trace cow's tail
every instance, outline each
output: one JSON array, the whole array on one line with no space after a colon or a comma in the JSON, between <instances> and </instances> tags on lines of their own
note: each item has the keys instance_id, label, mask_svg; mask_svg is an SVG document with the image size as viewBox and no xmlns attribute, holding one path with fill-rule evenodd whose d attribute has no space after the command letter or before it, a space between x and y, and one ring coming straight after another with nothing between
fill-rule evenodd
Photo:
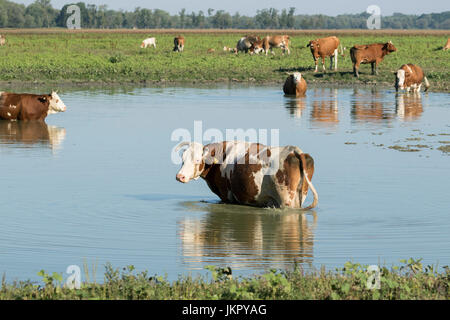
<instances>
[{"instance_id":1,"label":"cow's tail","mask_svg":"<svg viewBox=\"0 0 450 320\"><path fill-rule=\"evenodd\" d=\"M424 78L425 86L425 90L424 90L425 92L429 89L430 85L430 84L426 76Z\"/></svg>"},{"instance_id":2,"label":"cow's tail","mask_svg":"<svg viewBox=\"0 0 450 320\"><path fill-rule=\"evenodd\" d=\"M339 47L340 47L340 52L342 57L344 57L344 53L345 47L344 49L341 43Z\"/></svg>"},{"instance_id":3,"label":"cow's tail","mask_svg":"<svg viewBox=\"0 0 450 320\"><path fill-rule=\"evenodd\" d=\"M312 204L305 208L303 209L307 210L311 209L317 206L318 202L318 194L312 183L307 175L305 168L306 166L306 159L305 154L300 151L294 150L295 154L297 158L301 161L300 169L302 170L302 174L306 182L313 193L314 198ZM300 194L300 202L302 199L302 194Z\"/></svg>"}]
</instances>

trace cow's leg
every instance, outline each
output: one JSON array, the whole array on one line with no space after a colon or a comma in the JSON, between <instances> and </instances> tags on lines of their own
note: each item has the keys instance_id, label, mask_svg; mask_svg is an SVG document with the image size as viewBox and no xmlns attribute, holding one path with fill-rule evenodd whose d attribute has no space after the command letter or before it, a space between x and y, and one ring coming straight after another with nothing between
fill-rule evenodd
<instances>
[{"instance_id":1,"label":"cow's leg","mask_svg":"<svg viewBox=\"0 0 450 320\"><path fill-rule=\"evenodd\" d=\"M285 160L283 165L284 169L284 174L286 178L285 184L287 188L287 192L283 192L282 199L282 206L285 207L296 208L300 207L300 201L298 192L298 188L301 180L300 166L300 162L298 158L294 154L290 154Z\"/></svg>"},{"instance_id":2,"label":"cow's leg","mask_svg":"<svg viewBox=\"0 0 450 320\"><path fill-rule=\"evenodd\" d=\"M376 74L375 73L375 63L373 62L371 63L372 75Z\"/></svg>"},{"instance_id":3,"label":"cow's leg","mask_svg":"<svg viewBox=\"0 0 450 320\"><path fill-rule=\"evenodd\" d=\"M315 67L315 71L313 72L318 72L318 58L314 57Z\"/></svg>"},{"instance_id":4,"label":"cow's leg","mask_svg":"<svg viewBox=\"0 0 450 320\"><path fill-rule=\"evenodd\" d=\"M333 61L334 57L332 56L330 56L330 65L329 69L332 70L333 68Z\"/></svg>"},{"instance_id":5,"label":"cow's leg","mask_svg":"<svg viewBox=\"0 0 450 320\"><path fill-rule=\"evenodd\" d=\"M335 67L335 71L337 71L338 65L338 49L335 49L334 55Z\"/></svg>"},{"instance_id":6,"label":"cow's leg","mask_svg":"<svg viewBox=\"0 0 450 320\"><path fill-rule=\"evenodd\" d=\"M322 62L323 72L326 72L325 61L325 57L322 57Z\"/></svg>"},{"instance_id":7,"label":"cow's leg","mask_svg":"<svg viewBox=\"0 0 450 320\"><path fill-rule=\"evenodd\" d=\"M359 68L360 64L357 62L355 62L353 68L355 77L358 77L359 79Z\"/></svg>"}]
</instances>

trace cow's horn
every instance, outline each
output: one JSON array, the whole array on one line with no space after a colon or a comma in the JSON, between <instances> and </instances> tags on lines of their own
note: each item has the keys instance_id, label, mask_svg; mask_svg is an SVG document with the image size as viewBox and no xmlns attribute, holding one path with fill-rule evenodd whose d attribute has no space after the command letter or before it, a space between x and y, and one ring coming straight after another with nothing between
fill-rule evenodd
<instances>
[{"instance_id":1,"label":"cow's horn","mask_svg":"<svg viewBox=\"0 0 450 320\"><path fill-rule=\"evenodd\" d=\"M187 146L191 144L190 142L184 141L186 142L182 142L175 148L175 152L177 152L182 148L185 146Z\"/></svg>"}]
</instances>

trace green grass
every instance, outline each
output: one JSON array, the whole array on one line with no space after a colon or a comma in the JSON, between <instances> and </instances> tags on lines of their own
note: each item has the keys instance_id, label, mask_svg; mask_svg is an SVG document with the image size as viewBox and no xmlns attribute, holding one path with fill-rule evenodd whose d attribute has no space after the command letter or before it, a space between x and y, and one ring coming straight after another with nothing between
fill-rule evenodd
<instances>
[{"instance_id":1,"label":"green grass","mask_svg":"<svg viewBox=\"0 0 450 320\"><path fill-rule=\"evenodd\" d=\"M370 275L366 266L350 262L332 272L328 272L324 269L306 272L297 267L288 271L272 270L262 275L233 278L229 268L205 267L211 271L211 276L202 277L180 276L178 280L170 282L161 276L150 276L147 271L137 273L132 265L120 270L107 265L104 277L104 282L100 284L88 281L82 284L80 289L70 289L62 285L62 275L54 272L51 276L42 270L39 274L42 278L41 284L24 281L8 284L3 280L0 292L0 300L23 299L103 299L123 299L192 300L203 299L210 300L225 299L229 300L240 299L262 299L266 300L281 299L327 299L337 300L342 299L386 299L390 300L407 299L449 299L450 270L444 266L444 272L438 272L435 266L423 266L420 260L409 259L401 261L403 265L390 268L381 267L380 289L368 289L367 284Z\"/></svg>"},{"instance_id":2,"label":"green grass","mask_svg":"<svg viewBox=\"0 0 450 320\"><path fill-rule=\"evenodd\" d=\"M112 33L86 32L71 33L65 32L41 33L22 31L18 33L6 33L7 46L0 48L0 82L75 83L98 82L203 82L248 81L259 83L281 83L286 77L286 72L301 71L308 82L326 82L346 84L393 84L394 80L393 72L406 62L421 65L432 85L431 90L450 91L450 53L438 49L447 41L442 35L417 35L399 34L385 35L381 34L339 35L342 44L348 48L355 44L366 44L391 40L398 49L396 53L386 56L380 67L378 76L371 76L370 65L362 65L360 69L360 80L353 78L349 50L345 51L345 58L339 57L339 71L313 74L314 64L309 48L304 48L308 41L320 36L312 34L295 34L291 36L291 55L282 56L279 48L274 56L240 54L236 55L222 51L223 46L234 47L241 35L234 33L193 33L185 34L186 42L185 51L181 53L172 52L174 34L156 34L157 48L140 49L140 42L148 35L130 32L116 32ZM206 53L209 48L215 48L215 53ZM261 37L267 33L260 32ZM330 30L330 35L336 33Z\"/></svg>"}]
</instances>

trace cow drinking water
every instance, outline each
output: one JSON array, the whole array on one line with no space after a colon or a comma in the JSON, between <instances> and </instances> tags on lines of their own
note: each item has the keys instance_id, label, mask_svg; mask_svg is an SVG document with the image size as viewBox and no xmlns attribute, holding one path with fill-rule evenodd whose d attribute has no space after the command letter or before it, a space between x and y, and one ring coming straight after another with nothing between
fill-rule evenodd
<instances>
[{"instance_id":1,"label":"cow drinking water","mask_svg":"<svg viewBox=\"0 0 450 320\"><path fill-rule=\"evenodd\" d=\"M418 66L413 64L404 64L394 73L396 77L395 88L397 92L399 88L408 92L412 89L416 93L420 92L421 87L424 80L425 85L425 91L427 91L430 86L430 84L422 69Z\"/></svg>"}]
</instances>

